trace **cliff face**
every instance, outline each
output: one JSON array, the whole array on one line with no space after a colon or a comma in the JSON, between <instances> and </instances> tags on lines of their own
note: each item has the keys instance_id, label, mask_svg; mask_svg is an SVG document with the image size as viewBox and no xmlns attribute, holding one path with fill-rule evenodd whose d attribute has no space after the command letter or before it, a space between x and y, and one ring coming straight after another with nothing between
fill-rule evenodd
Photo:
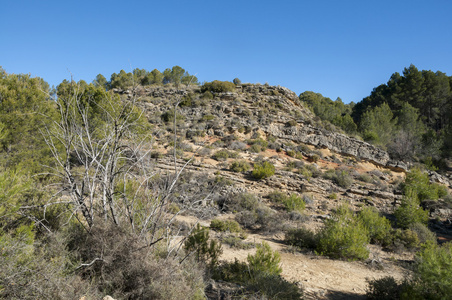
<instances>
[{"instance_id":1,"label":"cliff face","mask_svg":"<svg viewBox=\"0 0 452 300\"><path fill-rule=\"evenodd\" d=\"M404 163L391 161L387 152L370 144L343 134L330 131L314 125L319 124L312 112L300 103L296 94L284 87L275 86L246 84L237 87L235 92L219 93L214 95L214 99L203 99L199 87L191 87L180 89L169 87L152 87L138 90L138 94L145 99L149 100L142 103L149 114L163 113L171 108L171 103L188 98L193 102L200 101L200 103L180 108L185 119L185 129L189 131L198 130L205 131L208 135L220 137L241 132L245 128L247 132L262 132L269 136L275 137L282 141L288 141L310 145L320 148L326 148L336 153L371 162L379 166L388 167L395 171L404 171L408 168ZM215 120L206 120L207 115ZM131 94L130 90L121 93Z\"/></svg>"}]
</instances>

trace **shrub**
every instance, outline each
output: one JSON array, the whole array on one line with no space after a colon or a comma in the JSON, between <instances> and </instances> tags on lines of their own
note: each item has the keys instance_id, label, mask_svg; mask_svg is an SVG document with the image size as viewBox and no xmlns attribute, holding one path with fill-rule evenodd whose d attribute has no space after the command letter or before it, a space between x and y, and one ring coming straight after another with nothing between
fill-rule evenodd
<instances>
[{"instance_id":1,"label":"shrub","mask_svg":"<svg viewBox=\"0 0 452 300\"><path fill-rule=\"evenodd\" d=\"M230 246L231 247L239 249L247 250L255 247L254 243L244 242L241 238L234 235L230 236L228 236L223 238L222 241L223 244L226 244Z\"/></svg>"},{"instance_id":2,"label":"shrub","mask_svg":"<svg viewBox=\"0 0 452 300\"><path fill-rule=\"evenodd\" d=\"M435 243L437 242L437 238L435 233L429 230L427 226L421 223L414 223L409 226L410 230L416 233L420 243L424 244L428 242Z\"/></svg>"},{"instance_id":3,"label":"shrub","mask_svg":"<svg viewBox=\"0 0 452 300\"><path fill-rule=\"evenodd\" d=\"M254 144L249 148L249 151L252 153L258 153L264 150L262 148L260 145Z\"/></svg>"},{"instance_id":4,"label":"shrub","mask_svg":"<svg viewBox=\"0 0 452 300\"><path fill-rule=\"evenodd\" d=\"M215 81L204 83L204 84L201 88L201 92L204 92L209 91L213 93L229 92L233 92L235 89L235 84L231 82L227 81L223 81L213 80Z\"/></svg>"},{"instance_id":5,"label":"shrub","mask_svg":"<svg viewBox=\"0 0 452 300\"><path fill-rule=\"evenodd\" d=\"M334 183L341 187L345 188L349 188L353 183L353 179L350 175L346 170L341 170L337 169L337 170L330 169L324 173L323 176L326 179L332 180Z\"/></svg>"},{"instance_id":6,"label":"shrub","mask_svg":"<svg viewBox=\"0 0 452 300\"><path fill-rule=\"evenodd\" d=\"M289 212L294 211L302 212L303 211L305 207L305 203L303 199L299 196L295 194L291 194L290 196L283 200L283 204L284 204L286 208Z\"/></svg>"},{"instance_id":7,"label":"shrub","mask_svg":"<svg viewBox=\"0 0 452 300\"><path fill-rule=\"evenodd\" d=\"M420 300L419 295L416 295L413 284L406 280L399 283L391 276L387 276L379 279L371 280L367 280L368 284L366 295L367 299L374 300L387 300L410 299L418 299Z\"/></svg>"},{"instance_id":8,"label":"shrub","mask_svg":"<svg viewBox=\"0 0 452 300\"><path fill-rule=\"evenodd\" d=\"M234 84L237 85L241 85L242 82L241 81L239 78L234 78L233 81Z\"/></svg>"},{"instance_id":9,"label":"shrub","mask_svg":"<svg viewBox=\"0 0 452 300\"><path fill-rule=\"evenodd\" d=\"M257 196L253 194L249 193L238 193L230 195L225 199L219 201L219 205L222 210L233 212L241 211L245 210L250 211L254 211L258 208L259 204L259 200Z\"/></svg>"},{"instance_id":10,"label":"shrub","mask_svg":"<svg viewBox=\"0 0 452 300\"><path fill-rule=\"evenodd\" d=\"M353 183L353 179L347 171L343 170L336 170L336 175L334 179L333 180L335 183L341 187L345 188L349 188Z\"/></svg>"},{"instance_id":11,"label":"shrub","mask_svg":"<svg viewBox=\"0 0 452 300\"><path fill-rule=\"evenodd\" d=\"M368 231L357 219L347 206L341 206L335 213L332 218L326 221L323 229L319 234L319 242L317 248L318 253L335 258L360 259L366 259L370 253L367 249L367 245L369 242Z\"/></svg>"},{"instance_id":12,"label":"shrub","mask_svg":"<svg viewBox=\"0 0 452 300\"><path fill-rule=\"evenodd\" d=\"M205 99L206 99L210 100L214 98L213 94L209 91L207 89L203 94L202 98L203 97Z\"/></svg>"},{"instance_id":13,"label":"shrub","mask_svg":"<svg viewBox=\"0 0 452 300\"><path fill-rule=\"evenodd\" d=\"M281 259L280 258L280 254L276 251L272 251L268 243L263 242L259 245L256 244L257 250L255 255L248 255L247 259L251 273L255 276L258 274L273 275L280 275L282 271L280 264Z\"/></svg>"},{"instance_id":14,"label":"shrub","mask_svg":"<svg viewBox=\"0 0 452 300\"><path fill-rule=\"evenodd\" d=\"M427 173L423 173L419 168L415 168L410 170L410 171L407 175L403 186L405 195L407 195L411 191L415 193L420 202L427 200L436 200L440 197L447 195L447 191L441 185L435 184L431 184Z\"/></svg>"},{"instance_id":15,"label":"shrub","mask_svg":"<svg viewBox=\"0 0 452 300\"><path fill-rule=\"evenodd\" d=\"M247 161L243 160L239 160L241 161L235 161L231 164L230 169L235 172L245 172L251 169L251 166Z\"/></svg>"},{"instance_id":16,"label":"shrub","mask_svg":"<svg viewBox=\"0 0 452 300\"><path fill-rule=\"evenodd\" d=\"M394 214L397 220L397 226L404 228L408 228L411 224L418 223L427 224L428 218L428 212L423 210L420 206L416 191L408 190L405 195L400 206L395 210Z\"/></svg>"},{"instance_id":17,"label":"shrub","mask_svg":"<svg viewBox=\"0 0 452 300\"><path fill-rule=\"evenodd\" d=\"M240 226L236 221L232 220L226 220L224 221L216 219L213 219L210 224L210 228L216 231L220 231L223 232L228 231L232 233L237 232L235 233L240 233L242 230Z\"/></svg>"},{"instance_id":18,"label":"shrub","mask_svg":"<svg viewBox=\"0 0 452 300\"><path fill-rule=\"evenodd\" d=\"M236 258L235 261L231 263L223 263L220 267L216 269L213 275L213 279L220 279L225 281L237 283L244 286L244 288L249 292L243 291L241 294L242 298L256 299L256 297L266 299L300 299L302 295L302 291L296 285L285 280L279 275L272 275L264 273L255 273L249 265L244 262L239 262Z\"/></svg>"},{"instance_id":19,"label":"shrub","mask_svg":"<svg viewBox=\"0 0 452 300\"><path fill-rule=\"evenodd\" d=\"M274 165L269 162L263 161L265 162L255 163L254 165L254 169L252 173L252 176L256 179L262 179L270 177L275 174L275 169Z\"/></svg>"},{"instance_id":20,"label":"shrub","mask_svg":"<svg viewBox=\"0 0 452 300\"><path fill-rule=\"evenodd\" d=\"M406 248L407 249L413 249L419 247L420 243L417 233L409 229L401 230L403 229L397 229L394 233L394 246L400 246L400 245Z\"/></svg>"},{"instance_id":21,"label":"shrub","mask_svg":"<svg viewBox=\"0 0 452 300\"><path fill-rule=\"evenodd\" d=\"M318 243L318 239L315 233L307 228L302 227L300 228L296 228L290 229L286 232L285 237L285 242L290 245L295 247L302 248L314 249L316 248Z\"/></svg>"},{"instance_id":22,"label":"shrub","mask_svg":"<svg viewBox=\"0 0 452 300\"><path fill-rule=\"evenodd\" d=\"M212 266L216 265L221 254L222 253L221 244L214 240L210 240L209 244L209 229L201 226L198 223L197 226L187 238L184 244L184 249L189 252L194 252L198 261L209 263Z\"/></svg>"},{"instance_id":23,"label":"shrub","mask_svg":"<svg viewBox=\"0 0 452 300\"><path fill-rule=\"evenodd\" d=\"M416 276L420 281L420 285L426 299L449 299L452 294L452 245L451 241L440 246L434 243L429 242L417 255L417 264L415 271Z\"/></svg>"},{"instance_id":24,"label":"shrub","mask_svg":"<svg viewBox=\"0 0 452 300\"><path fill-rule=\"evenodd\" d=\"M265 150L268 146L268 142L267 141L262 139L263 138L259 138L252 140L251 140L247 142L251 145L257 145L261 147L261 149Z\"/></svg>"},{"instance_id":25,"label":"shrub","mask_svg":"<svg viewBox=\"0 0 452 300\"><path fill-rule=\"evenodd\" d=\"M215 160L220 161L224 161L228 159L229 158L235 158L238 156L237 153L225 150L219 150L212 156Z\"/></svg>"},{"instance_id":26,"label":"shrub","mask_svg":"<svg viewBox=\"0 0 452 300\"><path fill-rule=\"evenodd\" d=\"M274 191L269 194L268 193L268 197L271 202L278 203L283 203L283 202L287 197L288 196L284 193L279 191Z\"/></svg>"},{"instance_id":27,"label":"shrub","mask_svg":"<svg viewBox=\"0 0 452 300\"><path fill-rule=\"evenodd\" d=\"M360 221L369 232L370 240L373 243L377 243L381 244L386 245L390 242L391 227L390 222L387 218L380 216L380 215L376 208L367 206L363 208L360 212L358 216Z\"/></svg>"}]
</instances>

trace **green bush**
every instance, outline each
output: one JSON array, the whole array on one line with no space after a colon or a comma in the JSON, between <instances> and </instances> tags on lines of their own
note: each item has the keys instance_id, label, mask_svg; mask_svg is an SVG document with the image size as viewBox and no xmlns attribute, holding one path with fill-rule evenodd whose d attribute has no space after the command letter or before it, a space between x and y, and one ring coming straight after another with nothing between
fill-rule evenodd
<instances>
[{"instance_id":1,"label":"green bush","mask_svg":"<svg viewBox=\"0 0 452 300\"><path fill-rule=\"evenodd\" d=\"M397 226L404 228L409 228L409 226L415 223L427 224L428 220L428 212L424 210L420 207L416 192L412 190L407 190L400 206L395 210L394 214L397 220Z\"/></svg>"},{"instance_id":2,"label":"green bush","mask_svg":"<svg viewBox=\"0 0 452 300\"><path fill-rule=\"evenodd\" d=\"M295 211L302 212L305 208L305 203L303 199L299 196L295 194L291 194L290 196L283 200L283 203L288 211L290 212Z\"/></svg>"},{"instance_id":3,"label":"green bush","mask_svg":"<svg viewBox=\"0 0 452 300\"><path fill-rule=\"evenodd\" d=\"M255 255L248 255L247 259L252 276L256 276L257 274L264 275L262 274L269 275L280 275L282 271L280 264L281 259L280 258L280 254L276 251L272 251L268 243L263 242L259 245L256 244L257 250Z\"/></svg>"},{"instance_id":4,"label":"green bush","mask_svg":"<svg viewBox=\"0 0 452 300\"><path fill-rule=\"evenodd\" d=\"M264 150L261 146L257 144L253 144L249 149L250 152L253 153L258 153Z\"/></svg>"},{"instance_id":5,"label":"green bush","mask_svg":"<svg viewBox=\"0 0 452 300\"><path fill-rule=\"evenodd\" d=\"M241 85L241 80L238 78L234 78L233 81L234 84L237 85Z\"/></svg>"},{"instance_id":6,"label":"green bush","mask_svg":"<svg viewBox=\"0 0 452 300\"><path fill-rule=\"evenodd\" d=\"M209 244L209 229L201 226L198 223L197 226L187 238L184 244L184 249L188 252L194 252L198 261L209 263L212 266L216 265L221 254L222 253L221 244L214 240L210 240Z\"/></svg>"},{"instance_id":7,"label":"green bush","mask_svg":"<svg viewBox=\"0 0 452 300\"><path fill-rule=\"evenodd\" d=\"M268 195L269 200L274 203L283 203L283 202L287 197L288 196L284 193L279 191L274 191L269 194Z\"/></svg>"},{"instance_id":8,"label":"green bush","mask_svg":"<svg viewBox=\"0 0 452 300\"><path fill-rule=\"evenodd\" d=\"M232 220L224 220L224 221L216 219L211 220L210 228L214 230L222 232L228 231L232 233L240 233L242 230L240 226L236 221Z\"/></svg>"},{"instance_id":9,"label":"green bush","mask_svg":"<svg viewBox=\"0 0 452 300\"><path fill-rule=\"evenodd\" d=\"M214 93L231 92L235 91L235 84L231 82L227 81L223 81L213 80L215 81L204 83L204 84L201 88L201 92L203 92L203 93L207 91Z\"/></svg>"},{"instance_id":10,"label":"green bush","mask_svg":"<svg viewBox=\"0 0 452 300\"><path fill-rule=\"evenodd\" d=\"M430 231L426 225L421 223L414 223L409 226L410 230L416 233L420 243L424 244L428 242L435 243L437 242L437 238L435 233L431 231Z\"/></svg>"},{"instance_id":11,"label":"green bush","mask_svg":"<svg viewBox=\"0 0 452 300\"><path fill-rule=\"evenodd\" d=\"M418 237L417 233L409 229L398 229L393 233L394 243L393 247L396 246L394 247L400 246L400 245L409 250L418 248L420 245L420 241Z\"/></svg>"},{"instance_id":12,"label":"green bush","mask_svg":"<svg viewBox=\"0 0 452 300\"><path fill-rule=\"evenodd\" d=\"M344 170L336 169L338 170L329 169L323 174L323 178L331 180L336 184L341 187L345 188L349 188L353 183L353 179L350 175L348 171Z\"/></svg>"},{"instance_id":13,"label":"green bush","mask_svg":"<svg viewBox=\"0 0 452 300\"><path fill-rule=\"evenodd\" d=\"M269 162L263 161L265 162L255 163L254 165L254 169L252 173L252 176L256 179L262 179L270 177L275 174L275 169L274 165Z\"/></svg>"},{"instance_id":14,"label":"green bush","mask_svg":"<svg viewBox=\"0 0 452 300\"><path fill-rule=\"evenodd\" d=\"M241 298L248 299L256 299L256 297L264 299L279 299L283 300L300 299L302 296L302 290L299 289L295 283L288 282L279 275L273 275L265 273L256 273L246 262L239 262L236 258L235 261L231 263L223 263L220 267L215 270L212 277L217 280L221 279L225 281L237 283L243 286L245 290L241 291Z\"/></svg>"},{"instance_id":15,"label":"green bush","mask_svg":"<svg viewBox=\"0 0 452 300\"><path fill-rule=\"evenodd\" d=\"M245 172L251 169L251 166L247 161L243 160L238 160L240 161L235 161L231 164L230 169L235 172Z\"/></svg>"},{"instance_id":16,"label":"green bush","mask_svg":"<svg viewBox=\"0 0 452 300\"><path fill-rule=\"evenodd\" d=\"M381 216L376 208L372 207L364 207L360 212L358 216L359 220L369 232L370 240L373 243L378 243L384 245L389 244L390 240L391 230L391 226L390 221L386 218Z\"/></svg>"},{"instance_id":17,"label":"green bush","mask_svg":"<svg viewBox=\"0 0 452 300\"><path fill-rule=\"evenodd\" d=\"M417 254L417 264L415 270L415 275L420 281L420 285L426 299L450 299L452 292L452 243L448 242L440 246L434 243L427 243L425 247Z\"/></svg>"},{"instance_id":18,"label":"green bush","mask_svg":"<svg viewBox=\"0 0 452 300\"><path fill-rule=\"evenodd\" d=\"M400 283L390 276L387 276L382 278L373 280L367 280L368 284L366 295L367 299L372 300L397 300L401 299L412 300L421 300L420 296L414 290L414 286L410 281L405 280Z\"/></svg>"},{"instance_id":19,"label":"green bush","mask_svg":"<svg viewBox=\"0 0 452 300\"><path fill-rule=\"evenodd\" d=\"M235 152L233 152L226 150L219 150L212 156L215 160L220 161L224 161L228 159L229 158L235 158L239 155Z\"/></svg>"},{"instance_id":20,"label":"green bush","mask_svg":"<svg viewBox=\"0 0 452 300\"><path fill-rule=\"evenodd\" d=\"M319 242L317 248L317 252L334 258L359 259L367 259L369 252L366 245L369 243L369 234L367 230L353 214L353 213L347 206L341 206L334 214L331 219L327 220L324 227L319 234Z\"/></svg>"},{"instance_id":21,"label":"green bush","mask_svg":"<svg viewBox=\"0 0 452 300\"><path fill-rule=\"evenodd\" d=\"M317 246L318 242L318 238L316 234L312 231L306 228L302 227L300 228L296 228L290 229L286 232L285 237L285 242L290 245L295 247L302 248L315 249Z\"/></svg>"},{"instance_id":22,"label":"green bush","mask_svg":"<svg viewBox=\"0 0 452 300\"><path fill-rule=\"evenodd\" d=\"M255 247L255 243L245 242L239 237L234 235L230 235L230 236L225 237L221 240L223 244L226 244L234 248L246 250L251 249Z\"/></svg>"},{"instance_id":23,"label":"green bush","mask_svg":"<svg viewBox=\"0 0 452 300\"><path fill-rule=\"evenodd\" d=\"M405 181L403 185L405 196L411 191L415 193L420 202L427 200L436 200L447 195L447 189L439 184L431 183L429 179L428 174L423 172L418 168L415 168L410 170L406 177Z\"/></svg>"}]
</instances>

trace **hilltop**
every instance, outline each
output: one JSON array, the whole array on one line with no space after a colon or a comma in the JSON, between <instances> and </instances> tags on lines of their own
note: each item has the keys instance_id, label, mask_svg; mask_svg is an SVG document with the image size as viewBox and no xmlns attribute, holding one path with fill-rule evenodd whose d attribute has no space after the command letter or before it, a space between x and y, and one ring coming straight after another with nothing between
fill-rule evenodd
<instances>
[{"instance_id":1,"label":"hilltop","mask_svg":"<svg viewBox=\"0 0 452 300\"><path fill-rule=\"evenodd\" d=\"M113 74L110 82L98 75L94 83L64 81L53 91L42 79L0 72L0 166L0 250L0 298L100 299L107 294L117 299L230 299L238 297L252 299L362 299L390 291L390 298L396 299L408 294L420 297L451 294L447 274L451 258L452 175L448 164L446 143L433 145L427 152L419 150L419 143L407 145L410 155L403 158L392 148L398 140L386 136L388 144L381 144L385 132L376 127L363 137L351 118L351 107L322 98L317 94L304 93L299 96L284 87L248 83L216 81L201 84L178 66L161 73L157 71ZM409 107L388 123L396 134L407 132L399 121L404 116L416 117L415 111ZM362 117L368 120L380 116L384 106L368 109ZM444 124L439 124L438 141L445 141ZM362 139L374 137L372 145ZM441 266L432 270L431 263Z\"/></svg>"}]
</instances>

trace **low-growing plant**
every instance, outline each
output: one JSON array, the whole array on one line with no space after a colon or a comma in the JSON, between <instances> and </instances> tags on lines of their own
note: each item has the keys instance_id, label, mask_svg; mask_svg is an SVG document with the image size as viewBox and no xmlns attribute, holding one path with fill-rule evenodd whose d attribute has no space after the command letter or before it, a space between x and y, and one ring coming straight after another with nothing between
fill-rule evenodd
<instances>
[{"instance_id":1,"label":"low-growing plant","mask_svg":"<svg viewBox=\"0 0 452 300\"><path fill-rule=\"evenodd\" d=\"M317 248L317 252L334 258L359 259L367 259L369 252L366 245L369 243L369 234L366 228L359 221L348 207L343 205L339 207L333 215L331 219L326 220L324 228L319 232L319 242Z\"/></svg>"},{"instance_id":2,"label":"low-growing plant","mask_svg":"<svg viewBox=\"0 0 452 300\"><path fill-rule=\"evenodd\" d=\"M201 92L205 93L207 91L215 93L229 92L233 92L235 89L235 84L231 82L227 81L223 81L215 80L213 81L204 83L202 87L201 88Z\"/></svg>"},{"instance_id":3,"label":"low-growing plant","mask_svg":"<svg viewBox=\"0 0 452 300\"><path fill-rule=\"evenodd\" d=\"M225 237L221 240L223 244L226 244L234 248L246 250L251 249L255 247L255 244L250 242L244 242L241 238L234 235L230 235L230 236Z\"/></svg>"},{"instance_id":4,"label":"low-growing plant","mask_svg":"<svg viewBox=\"0 0 452 300\"><path fill-rule=\"evenodd\" d=\"M410 224L418 223L427 224L428 218L428 212L423 210L419 205L419 201L417 197L417 192L411 190L407 190L405 195L400 206L395 210L394 214L397 220L396 222L398 227L405 228L409 228Z\"/></svg>"},{"instance_id":5,"label":"low-growing plant","mask_svg":"<svg viewBox=\"0 0 452 300\"><path fill-rule=\"evenodd\" d=\"M201 226L198 223L197 226L193 231L187 238L184 244L184 249L188 252L194 252L198 261L200 261L208 263L212 266L216 265L221 254L222 253L221 244L214 240L209 240L209 229Z\"/></svg>"},{"instance_id":6,"label":"low-growing plant","mask_svg":"<svg viewBox=\"0 0 452 300\"><path fill-rule=\"evenodd\" d=\"M255 255L248 255L247 259L252 276L256 276L257 274L264 275L262 274L269 275L280 275L282 271L280 264L281 261L280 254L276 251L271 250L271 248L267 242L263 242L259 245L256 245L257 249Z\"/></svg>"},{"instance_id":7,"label":"low-growing plant","mask_svg":"<svg viewBox=\"0 0 452 300\"><path fill-rule=\"evenodd\" d=\"M405 279L401 282L396 281L392 276L387 276L379 279L367 280L368 284L366 295L367 299L372 300L387 300L416 299L420 300L419 296L414 289L414 284Z\"/></svg>"},{"instance_id":8,"label":"low-growing plant","mask_svg":"<svg viewBox=\"0 0 452 300\"><path fill-rule=\"evenodd\" d=\"M437 241L437 237L435 233L429 230L427 226L425 224L419 223L414 223L409 226L410 230L416 233L420 243L425 244L429 242L432 243L436 243Z\"/></svg>"},{"instance_id":9,"label":"low-growing plant","mask_svg":"<svg viewBox=\"0 0 452 300\"><path fill-rule=\"evenodd\" d=\"M283 204L284 204L286 208L289 212L294 211L302 212L305 208L305 203L303 199L299 196L296 194L292 194L288 197L287 197L283 200Z\"/></svg>"},{"instance_id":10,"label":"low-growing plant","mask_svg":"<svg viewBox=\"0 0 452 300\"><path fill-rule=\"evenodd\" d=\"M386 245L390 243L391 227L390 221L386 218L380 215L377 209L370 206L368 206L363 208L360 212L358 216L359 221L361 222L368 231L371 243L376 243Z\"/></svg>"},{"instance_id":11,"label":"low-growing plant","mask_svg":"<svg viewBox=\"0 0 452 300\"><path fill-rule=\"evenodd\" d=\"M244 160L238 160L240 161L235 161L231 164L230 169L235 172L245 172L250 170L251 169L251 165L246 161Z\"/></svg>"},{"instance_id":12,"label":"low-growing plant","mask_svg":"<svg viewBox=\"0 0 452 300\"><path fill-rule=\"evenodd\" d=\"M288 230L285 234L285 242L290 245L293 246L300 248L316 249L318 242L318 238L316 234L312 231L306 228L302 227L300 228L293 228Z\"/></svg>"},{"instance_id":13,"label":"low-growing plant","mask_svg":"<svg viewBox=\"0 0 452 300\"><path fill-rule=\"evenodd\" d=\"M243 230L242 229L239 224L236 221L232 220L225 220L213 219L210 224L210 228L216 231L225 232L227 231L233 233L239 233Z\"/></svg>"},{"instance_id":14,"label":"low-growing plant","mask_svg":"<svg viewBox=\"0 0 452 300\"><path fill-rule=\"evenodd\" d=\"M451 241L440 246L429 241L417 255L417 262L415 270L415 277L420 280L420 288L424 293L425 299L449 299L452 294L452 245Z\"/></svg>"},{"instance_id":15,"label":"low-growing plant","mask_svg":"<svg viewBox=\"0 0 452 300\"><path fill-rule=\"evenodd\" d=\"M259 179L264 179L270 177L275 174L275 169L274 165L269 162L265 161L262 162L254 164L254 169L252 173L252 176L256 179L261 180Z\"/></svg>"},{"instance_id":16,"label":"low-growing plant","mask_svg":"<svg viewBox=\"0 0 452 300\"><path fill-rule=\"evenodd\" d=\"M228 159L229 158L235 158L239 155L235 152L226 150L219 150L212 156L215 160L220 161L224 161Z\"/></svg>"}]
</instances>

